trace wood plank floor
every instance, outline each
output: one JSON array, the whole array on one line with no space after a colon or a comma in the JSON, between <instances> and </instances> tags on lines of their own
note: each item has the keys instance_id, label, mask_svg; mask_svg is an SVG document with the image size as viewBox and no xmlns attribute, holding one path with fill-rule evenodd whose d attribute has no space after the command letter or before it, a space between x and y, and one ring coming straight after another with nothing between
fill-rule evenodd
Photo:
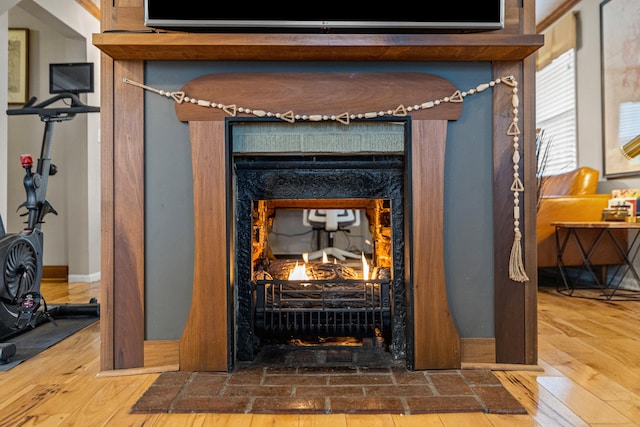
<instances>
[{"instance_id":1,"label":"wood plank floor","mask_svg":"<svg viewBox=\"0 0 640 427\"><path fill-rule=\"evenodd\" d=\"M133 375L111 375L99 371L99 323L95 324L7 372L0 373L0 426L249 426L347 427L510 426L640 426L640 301L598 301L560 295L552 288L542 287L539 292L539 366L544 370L496 371L498 377L528 411L528 415L502 415L477 413L416 415L295 415L162 414L150 415L129 414L130 408L157 377L158 373L137 373ZM48 303L87 302L90 297L99 297L99 283L44 283L42 289ZM145 350L145 365L163 367L176 359L175 342L157 342Z\"/></svg>"}]
</instances>

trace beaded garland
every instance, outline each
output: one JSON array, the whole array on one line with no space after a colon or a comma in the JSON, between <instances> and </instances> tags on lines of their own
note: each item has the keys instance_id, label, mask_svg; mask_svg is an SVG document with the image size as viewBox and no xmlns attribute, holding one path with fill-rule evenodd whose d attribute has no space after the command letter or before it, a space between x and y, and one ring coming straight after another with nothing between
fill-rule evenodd
<instances>
[{"instance_id":1,"label":"beaded garland","mask_svg":"<svg viewBox=\"0 0 640 427\"><path fill-rule=\"evenodd\" d=\"M427 101L409 106L401 104L394 108L378 111L355 113L345 112L331 115L321 114L295 114L292 110L282 113L276 113L259 109L254 109L233 104L227 105L208 100L201 100L189 96L182 91L170 92L158 89L124 78L123 82L158 94L172 99L179 104L186 102L207 108L216 108L222 110L229 116L236 117L238 113L256 116L260 118L276 118L291 123L298 121L318 122L323 121L335 121L348 126L351 120L362 119L370 119L387 116L404 117L415 111L434 108L443 103L462 103L465 97L482 92L499 84L504 84L511 87L512 119L506 133L512 137L513 145L513 180L510 190L513 194L514 241L511 250L509 262L509 276L512 281L525 282L529 280L523 265L521 245L522 234L520 228L520 206L519 193L524 191L524 187L520 178L519 171L520 154L519 147L520 130L518 125L519 107L518 84L513 76L506 76L479 85L466 91L457 90L450 96L440 99Z\"/></svg>"}]
</instances>

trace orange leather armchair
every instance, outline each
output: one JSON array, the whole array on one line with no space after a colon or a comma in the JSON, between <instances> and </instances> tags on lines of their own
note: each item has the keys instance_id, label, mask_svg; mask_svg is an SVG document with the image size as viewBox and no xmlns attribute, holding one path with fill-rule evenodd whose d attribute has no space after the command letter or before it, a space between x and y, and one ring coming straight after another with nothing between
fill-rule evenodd
<instances>
[{"instance_id":1,"label":"orange leather armchair","mask_svg":"<svg viewBox=\"0 0 640 427\"><path fill-rule=\"evenodd\" d=\"M607 208L611 194L596 194L599 175L597 170L587 167L582 167L569 172L544 178L540 193L542 194L539 203L537 217L537 251L538 267L557 267L557 247L555 233L555 227L550 224L555 221L601 221L603 209ZM591 263L599 266L614 265L622 263L621 257L610 241L603 239L590 259ZM582 265L582 259L575 245L569 244L563 255L563 263L567 266L573 266ZM581 230L580 239L588 245L595 239L597 230ZM627 240L624 231L620 231L618 237L621 243L626 244Z\"/></svg>"}]
</instances>

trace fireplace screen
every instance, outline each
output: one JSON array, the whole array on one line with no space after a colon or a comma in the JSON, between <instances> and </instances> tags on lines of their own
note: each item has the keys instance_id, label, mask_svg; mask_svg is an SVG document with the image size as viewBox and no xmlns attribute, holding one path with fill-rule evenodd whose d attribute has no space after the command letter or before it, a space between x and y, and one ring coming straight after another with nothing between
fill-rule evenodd
<instances>
[{"instance_id":1,"label":"fireplace screen","mask_svg":"<svg viewBox=\"0 0 640 427\"><path fill-rule=\"evenodd\" d=\"M298 337L311 339L317 337L364 337L381 336L384 331L389 329L390 309L389 281L358 280L346 281L307 281L259 280L255 282L256 290L256 332L265 337Z\"/></svg>"}]
</instances>

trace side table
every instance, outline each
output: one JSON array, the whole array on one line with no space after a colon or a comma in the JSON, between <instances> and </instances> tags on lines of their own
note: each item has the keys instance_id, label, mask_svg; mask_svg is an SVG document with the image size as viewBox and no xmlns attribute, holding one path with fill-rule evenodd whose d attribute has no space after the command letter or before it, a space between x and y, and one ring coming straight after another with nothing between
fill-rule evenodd
<instances>
[{"instance_id":1,"label":"side table","mask_svg":"<svg viewBox=\"0 0 640 427\"><path fill-rule=\"evenodd\" d=\"M558 291L570 296L578 289L600 289L601 297L610 301L618 291L624 277L630 274L634 281L640 286L640 277L634 265L634 261L640 249L640 223L606 221L584 222L579 221L573 222L552 222L556 229L556 240L558 257L557 264L563 287L558 282ZM604 239L610 239L621 257L622 263L614 266L614 271L599 275L591 261L592 255ZM575 243L582 260L582 266L577 267L577 273L572 278L563 260L563 256L570 242ZM593 241L587 242L580 237L580 230L593 229L598 231ZM622 244L613 230L625 230L628 234L628 242ZM629 299L640 299L640 292L630 290L623 295Z\"/></svg>"}]
</instances>

